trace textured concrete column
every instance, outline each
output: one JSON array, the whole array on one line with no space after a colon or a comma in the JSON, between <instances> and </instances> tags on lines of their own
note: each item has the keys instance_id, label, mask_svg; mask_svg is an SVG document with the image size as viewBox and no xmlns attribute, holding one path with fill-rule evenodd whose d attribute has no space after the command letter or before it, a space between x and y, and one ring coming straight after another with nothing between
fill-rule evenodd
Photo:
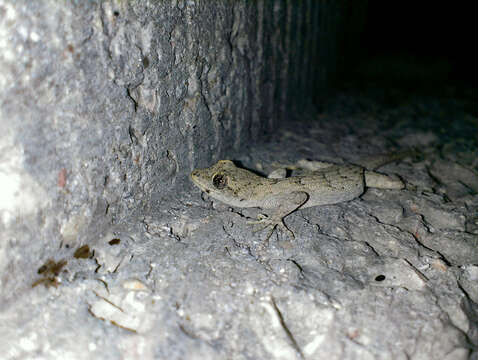
<instances>
[{"instance_id":1,"label":"textured concrete column","mask_svg":"<svg viewBox=\"0 0 478 360\"><path fill-rule=\"evenodd\" d=\"M20 254L26 249L38 259L51 247L68 244L83 243L96 236L111 222L116 222L143 208L152 201L160 201L188 185L187 175L195 165L205 165L246 144L265 138L273 132L281 120L288 119L313 101L313 94L325 86L328 75L335 62L336 25L341 14L339 2L299 1L166 1L152 2L134 1L114 2L2 1L0 5L0 54L1 194L0 213L1 217L0 270L18 269L25 260ZM14 289L22 282L4 275L0 283L0 288Z\"/></svg>"}]
</instances>

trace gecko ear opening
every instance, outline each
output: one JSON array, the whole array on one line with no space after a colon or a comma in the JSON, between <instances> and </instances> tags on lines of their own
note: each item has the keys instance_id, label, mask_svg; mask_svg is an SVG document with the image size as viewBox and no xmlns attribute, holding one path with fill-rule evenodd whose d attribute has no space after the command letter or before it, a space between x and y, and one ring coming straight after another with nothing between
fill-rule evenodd
<instances>
[{"instance_id":1,"label":"gecko ear opening","mask_svg":"<svg viewBox=\"0 0 478 360\"><path fill-rule=\"evenodd\" d=\"M213 176L212 180L214 187L220 190L224 189L227 185L228 180L227 176L221 173L218 173Z\"/></svg>"}]
</instances>

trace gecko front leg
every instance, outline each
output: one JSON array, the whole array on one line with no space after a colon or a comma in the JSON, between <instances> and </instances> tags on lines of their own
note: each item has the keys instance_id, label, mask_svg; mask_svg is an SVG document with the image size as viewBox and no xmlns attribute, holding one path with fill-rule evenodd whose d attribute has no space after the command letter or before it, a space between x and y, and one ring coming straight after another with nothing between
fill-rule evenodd
<instances>
[{"instance_id":1,"label":"gecko front leg","mask_svg":"<svg viewBox=\"0 0 478 360\"><path fill-rule=\"evenodd\" d=\"M285 194L274 195L268 199L266 208L272 208L273 212L270 216L260 215L257 221L248 221L249 224L260 224L263 226L253 232L261 231L268 227L272 227L265 240L268 241L275 229L278 228L287 233L293 239L295 238L294 234L285 224L283 220L286 216L298 209L307 202L309 195L305 192L298 191Z\"/></svg>"}]
</instances>

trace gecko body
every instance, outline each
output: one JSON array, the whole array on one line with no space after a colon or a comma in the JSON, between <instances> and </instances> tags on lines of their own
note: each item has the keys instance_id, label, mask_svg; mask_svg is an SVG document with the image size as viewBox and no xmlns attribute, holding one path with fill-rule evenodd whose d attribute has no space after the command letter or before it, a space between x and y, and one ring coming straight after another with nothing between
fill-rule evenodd
<instances>
[{"instance_id":1,"label":"gecko body","mask_svg":"<svg viewBox=\"0 0 478 360\"><path fill-rule=\"evenodd\" d=\"M404 185L400 179L367 170L371 167L348 164L343 165L314 161L301 160L295 168L303 168L306 172L302 175L282 178L279 171L268 178L260 176L248 170L237 167L231 160L221 160L209 168L194 170L191 174L192 182L210 196L226 204L236 207L246 208L255 207L272 210L272 216L262 216L259 220L251 223L263 224L263 228L271 226L267 239L275 228L279 227L294 237L293 233L285 226L283 219L292 212L298 209L322 205L333 204L351 200L360 196L364 191L366 186L388 189L402 189ZM407 156L409 152L392 155L376 157L369 160L370 164L375 168L397 159Z\"/></svg>"}]
</instances>

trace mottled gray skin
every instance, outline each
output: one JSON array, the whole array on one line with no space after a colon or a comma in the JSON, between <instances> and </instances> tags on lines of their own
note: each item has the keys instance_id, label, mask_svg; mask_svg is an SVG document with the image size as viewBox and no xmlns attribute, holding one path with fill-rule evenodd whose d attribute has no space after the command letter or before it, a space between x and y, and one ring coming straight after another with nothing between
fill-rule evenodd
<instances>
[{"instance_id":1,"label":"mottled gray skin","mask_svg":"<svg viewBox=\"0 0 478 360\"><path fill-rule=\"evenodd\" d=\"M364 169L358 166L352 165L339 166L335 165L316 171L310 175L297 176L281 179L270 179L259 176L247 170L239 168L230 160L222 160L208 168L194 170L191 174L191 179L200 189L216 199L234 207L257 207L265 209L277 208L277 201L282 195L298 192L306 192L309 198L301 207L309 207L337 203L350 200L362 194L364 190Z\"/></svg>"},{"instance_id":2,"label":"mottled gray skin","mask_svg":"<svg viewBox=\"0 0 478 360\"><path fill-rule=\"evenodd\" d=\"M365 167L354 165L339 165L320 162L302 161L298 163L310 171L304 175L282 178L265 178L245 169L239 168L230 160L221 160L209 168L194 170L191 174L191 178L195 185L215 199L232 206L244 208L255 207L273 210L273 214L269 217L264 216L254 223L259 223L273 227L267 238L271 235L274 228L278 226L289 233L293 238L293 233L283 224L283 218L297 209L321 205L333 204L351 200L361 195L364 191L366 185L376 187L390 189L400 189L404 186L401 181L381 174L366 170ZM376 167L397 159L397 155L383 158L379 163L373 165Z\"/></svg>"}]
</instances>

